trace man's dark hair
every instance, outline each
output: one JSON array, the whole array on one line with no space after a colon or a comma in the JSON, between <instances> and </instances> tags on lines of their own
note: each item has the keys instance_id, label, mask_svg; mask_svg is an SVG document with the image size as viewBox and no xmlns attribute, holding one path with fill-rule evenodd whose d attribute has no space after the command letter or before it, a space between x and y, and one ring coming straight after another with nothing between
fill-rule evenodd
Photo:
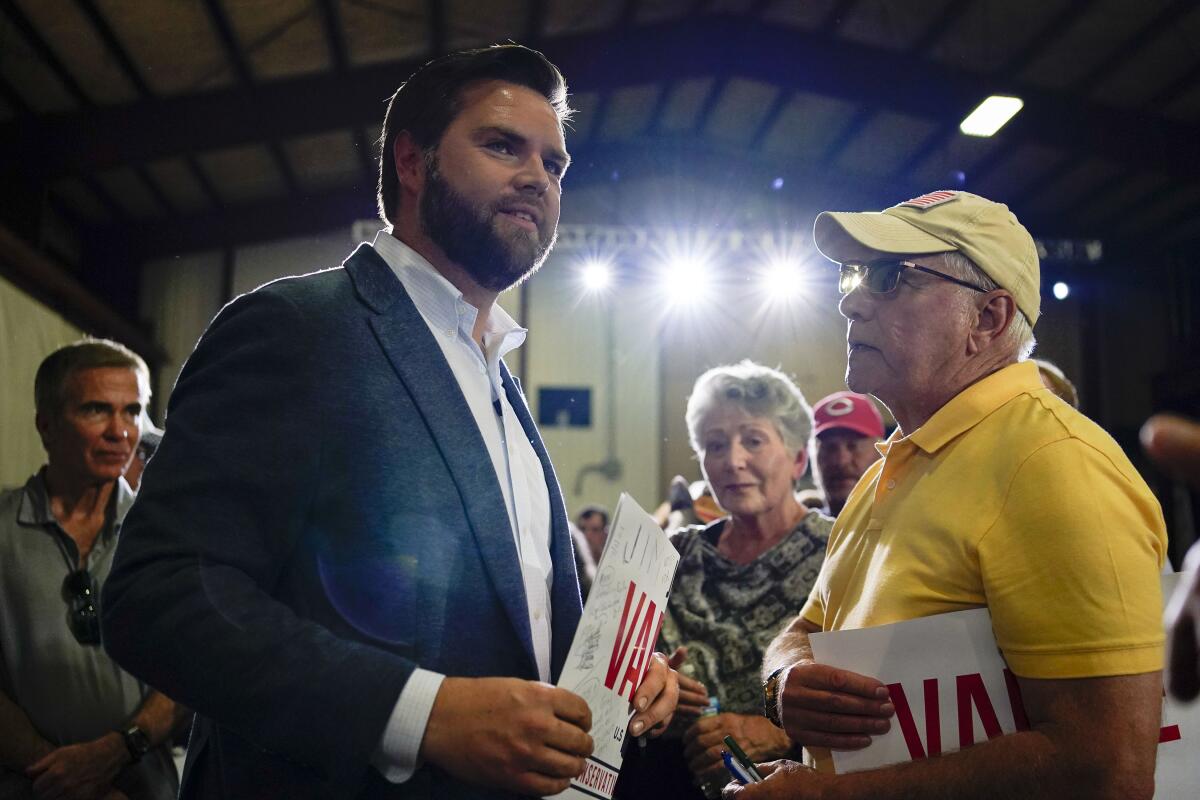
<instances>
[{"instance_id":1,"label":"man's dark hair","mask_svg":"<svg viewBox=\"0 0 1200 800\"><path fill-rule=\"evenodd\" d=\"M561 124L568 122L572 113L567 101L567 87L560 71L539 52L519 45L509 44L458 52L438 58L424 65L399 87L389 102L379 143L381 150L377 203L380 217L391 225L399 198L399 190L393 147L396 134L406 130L423 150L430 153L437 147L446 129L461 111L464 90L483 81L498 80L530 88L544 96L555 112Z\"/></svg>"},{"instance_id":2,"label":"man's dark hair","mask_svg":"<svg viewBox=\"0 0 1200 800\"><path fill-rule=\"evenodd\" d=\"M66 387L68 379L77 372L98 368L128 368L136 373L142 402L148 402L151 393L148 367L145 361L130 349L115 341L87 337L58 349L43 360L35 375L35 407L38 414L54 416L60 413L66 400Z\"/></svg>"},{"instance_id":3,"label":"man's dark hair","mask_svg":"<svg viewBox=\"0 0 1200 800\"><path fill-rule=\"evenodd\" d=\"M589 505L580 510L577 516L577 520L582 520L595 515L599 515L602 519L603 525L607 527L609 520L609 516L606 509L597 505Z\"/></svg>"}]
</instances>

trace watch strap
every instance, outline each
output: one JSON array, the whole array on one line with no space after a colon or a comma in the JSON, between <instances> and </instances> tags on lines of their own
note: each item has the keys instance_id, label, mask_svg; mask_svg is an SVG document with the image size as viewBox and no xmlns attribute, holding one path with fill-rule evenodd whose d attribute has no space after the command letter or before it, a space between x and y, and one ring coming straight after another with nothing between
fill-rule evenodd
<instances>
[{"instance_id":1,"label":"watch strap","mask_svg":"<svg viewBox=\"0 0 1200 800\"><path fill-rule=\"evenodd\" d=\"M119 731L124 741L126 747L131 757L133 763L137 763L150 749L149 737L141 728L136 725L132 725L129 727Z\"/></svg>"},{"instance_id":2,"label":"watch strap","mask_svg":"<svg viewBox=\"0 0 1200 800\"><path fill-rule=\"evenodd\" d=\"M779 713L779 690L782 677L789 666L785 665L774 670L763 683L763 714L775 726L782 729L783 725Z\"/></svg>"}]
</instances>

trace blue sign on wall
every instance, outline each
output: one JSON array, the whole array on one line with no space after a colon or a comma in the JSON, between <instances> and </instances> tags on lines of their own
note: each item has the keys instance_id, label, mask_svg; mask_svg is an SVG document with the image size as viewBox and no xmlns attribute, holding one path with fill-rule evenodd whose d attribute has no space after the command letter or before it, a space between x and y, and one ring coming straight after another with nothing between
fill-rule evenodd
<instances>
[{"instance_id":1,"label":"blue sign on wall","mask_svg":"<svg viewBox=\"0 0 1200 800\"><path fill-rule=\"evenodd\" d=\"M586 387L540 387L538 391L538 425L544 427L591 427L591 389Z\"/></svg>"}]
</instances>

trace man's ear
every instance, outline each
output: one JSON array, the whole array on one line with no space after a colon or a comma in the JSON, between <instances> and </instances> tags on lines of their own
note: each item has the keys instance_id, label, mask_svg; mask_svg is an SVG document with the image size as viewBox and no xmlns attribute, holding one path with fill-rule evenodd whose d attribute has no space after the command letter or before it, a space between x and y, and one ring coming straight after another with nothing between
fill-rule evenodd
<instances>
[{"instance_id":1,"label":"man's ear","mask_svg":"<svg viewBox=\"0 0 1200 800\"><path fill-rule=\"evenodd\" d=\"M45 449L48 444L48 438L51 434L52 422L51 418L41 412L35 413L35 426Z\"/></svg>"},{"instance_id":2,"label":"man's ear","mask_svg":"<svg viewBox=\"0 0 1200 800\"><path fill-rule=\"evenodd\" d=\"M392 144L395 163L395 169L401 192L416 195L423 190L426 174L426 164L424 151L408 131L400 131L395 137Z\"/></svg>"},{"instance_id":3,"label":"man's ear","mask_svg":"<svg viewBox=\"0 0 1200 800\"><path fill-rule=\"evenodd\" d=\"M977 301L978 317L969 337L969 346L972 353L977 352L1004 334L1014 321L1017 310L1014 298L1007 291L1000 289L981 296Z\"/></svg>"}]
</instances>

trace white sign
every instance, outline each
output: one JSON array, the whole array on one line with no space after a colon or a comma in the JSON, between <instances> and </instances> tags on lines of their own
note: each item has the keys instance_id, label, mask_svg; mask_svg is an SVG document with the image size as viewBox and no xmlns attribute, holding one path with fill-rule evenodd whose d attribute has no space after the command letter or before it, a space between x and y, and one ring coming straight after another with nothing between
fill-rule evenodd
<instances>
[{"instance_id":1,"label":"white sign","mask_svg":"<svg viewBox=\"0 0 1200 800\"><path fill-rule=\"evenodd\" d=\"M657 641L679 556L658 524L627 494L621 495L593 583L558 685L583 697L592 712L594 751L582 776L572 780L571 787L554 798L611 798L622 761L621 750L629 721L633 715L632 699L646 672Z\"/></svg>"},{"instance_id":2,"label":"white sign","mask_svg":"<svg viewBox=\"0 0 1200 800\"><path fill-rule=\"evenodd\" d=\"M1028 727L1017 681L1006 665L994 639L988 610L981 608L863 629L812 634L810 638L815 661L875 677L889 686L896 714L889 732L872 737L872 745L858 751L832 751L837 773L851 772L935 756ZM1156 799L1193 798L1200 783L1200 703L1184 704L1165 698L1156 769ZM1169 598L1178 580L1179 574L1162 576L1164 599Z\"/></svg>"}]
</instances>

